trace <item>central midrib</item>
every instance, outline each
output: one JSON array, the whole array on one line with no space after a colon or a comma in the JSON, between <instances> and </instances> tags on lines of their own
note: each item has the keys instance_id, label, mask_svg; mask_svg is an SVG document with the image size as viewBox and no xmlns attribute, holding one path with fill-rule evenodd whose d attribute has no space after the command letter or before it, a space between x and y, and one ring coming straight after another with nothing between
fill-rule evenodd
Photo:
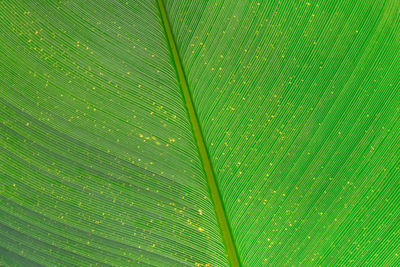
<instances>
[{"instance_id":1,"label":"central midrib","mask_svg":"<svg viewBox=\"0 0 400 267\"><path fill-rule=\"evenodd\" d=\"M194 136L196 141L200 156L207 179L209 189L210 189L211 196L215 209L218 222L219 222L229 261L233 267L237 267L240 266L240 262L233 239L230 227L226 217L225 211L212 166L206 147L201 129L194 107L188 85L181 61L169 23L163 0L157 0L162 21L165 31L173 61L175 65L179 83L182 90L186 107L188 111L188 116L191 123Z\"/></svg>"}]
</instances>

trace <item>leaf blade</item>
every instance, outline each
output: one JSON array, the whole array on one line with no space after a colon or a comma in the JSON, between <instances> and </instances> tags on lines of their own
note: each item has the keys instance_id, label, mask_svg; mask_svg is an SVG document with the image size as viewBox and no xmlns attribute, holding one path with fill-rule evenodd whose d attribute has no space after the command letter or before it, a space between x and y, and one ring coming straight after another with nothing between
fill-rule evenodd
<instances>
[{"instance_id":1,"label":"leaf blade","mask_svg":"<svg viewBox=\"0 0 400 267\"><path fill-rule=\"evenodd\" d=\"M167 8L195 106L211 158L237 246L245 266L304 264L342 265L398 261L398 229L393 226L399 217L390 204L384 205L385 197L375 191L389 189L390 202L396 202L398 191L396 184L398 157L397 134L392 135L384 129L398 129L399 67L399 23L394 1L379 3L374 1L345 3L337 1L300 2L212 1L195 4L189 1L167 1ZM371 215L377 206L386 207L387 218ZM386 230L364 230L364 224L380 225ZM382 145L381 157L374 154L378 143ZM366 202L364 198L373 196L376 202ZM379 173L385 169L390 170L390 174ZM373 238L382 234L378 241ZM371 186L374 192L367 192Z\"/></svg>"},{"instance_id":2,"label":"leaf blade","mask_svg":"<svg viewBox=\"0 0 400 267\"><path fill-rule=\"evenodd\" d=\"M186 265L195 263L225 265L224 249L207 186L168 49L156 4L145 1L101 3L91 1L87 2L43 3L5 3L0 14L7 18L3 24L7 38L2 38L0 52L5 60L0 65L2 71L1 88L1 166L2 224L5 230L1 237L1 244L5 249L43 265L59 264L66 265L104 264L127 265Z\"/></svg>"}]
</instances>

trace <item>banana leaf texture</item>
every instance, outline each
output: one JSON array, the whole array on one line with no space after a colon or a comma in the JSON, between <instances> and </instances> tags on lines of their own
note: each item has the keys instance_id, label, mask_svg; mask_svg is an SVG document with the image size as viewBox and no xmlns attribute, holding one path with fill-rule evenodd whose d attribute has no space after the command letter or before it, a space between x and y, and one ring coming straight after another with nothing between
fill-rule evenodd
<instances>
[{"instance_id":1,"label":"banana leaf texture","mask_svg":"<svg viewBox=\"0 0 400 267\"><path fill-rule=\"evenodd\" d=\"M400 2L396 0L128 0L2 0L0 4L0 266L308 266L400 266Z\"/></svg>"}]
</instances>

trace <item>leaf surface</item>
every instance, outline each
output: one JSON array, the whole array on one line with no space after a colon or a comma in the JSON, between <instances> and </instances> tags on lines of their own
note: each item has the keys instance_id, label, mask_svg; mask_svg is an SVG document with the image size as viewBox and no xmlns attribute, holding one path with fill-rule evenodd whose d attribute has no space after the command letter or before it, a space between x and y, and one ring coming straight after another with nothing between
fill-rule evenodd
<instances>
[{"instance_id":1,"label":"leaf surface","mask_svg":"<svg viewBox=\"0 0 400 267\"><path fill-rule=\"evenodd\" d=\"M324 265L379 265L394 266L400 264L400 190L399 186L400 134L400 15L398 1L185 1L135 1L5 1L0 4L1 25L0 54L0 150L0 263L9 266L58 265L62 266L89 265L197 266Z\"/></svg>"}]
</instances>

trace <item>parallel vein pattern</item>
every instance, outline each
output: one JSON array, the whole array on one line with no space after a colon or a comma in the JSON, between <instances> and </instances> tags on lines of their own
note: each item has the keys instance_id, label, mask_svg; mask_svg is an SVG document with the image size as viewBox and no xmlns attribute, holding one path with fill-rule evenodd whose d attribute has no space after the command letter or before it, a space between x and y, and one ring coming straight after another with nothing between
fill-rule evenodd
<instances>
[{"instance_id":1,"label":"parallel vein pattern","mask_svg":"<svg viewBox=\"0 0 400 267\"><path fill-rule=\"evenodd\" d=\"M125 266L135 265L151 266L204 265L227 266L224 247L201 163L186 112L156 2L141 1L5 1L0 4L0 193L0 265L33 266L37 265L56 266Z\"/></svg>"},{"instance_id":2,"label":"parallel vein pattern","mask_svg":"<svg viewBox=\"0 0 400 267\"><path fill-rule=\"evenodd\" d=\"M229 246L235 247L242 266L320 265L325 266L400 266L400 2L396 0L314 0L263 1L245 0L165 1L165 13L159 11L159 0L59 1L0 0L0 266L222 266L235 265ZM181 89L183 79L187 81L185 94L193 101L189 115ZM209 186L211 165L214 170L215 188ZM195 114L202 131L196 130L191 112ZM225 226L230 225L232 243L227 240ZM220 193L221 207L214 199L216 190ZM163 30L167 19L170 27L170 36ZM206 165L204 153L198 150L207 150L210 162ZM176 44L176 50L169 48L172 38ZM226 223L220 220L226 211ZM177 73L176 62L182 63Z\"/></svg>"},{"instance_id":3,"label":"parallel vein pattern","mask_svg":"<svg viewBox=\"0 0 400 267\"><path fill-rule=\"evenodd\" d=\"M400 141L400 21L398 1L201 1L166 1L166 7L192 95L194 103L210 154L241 260L245 266L258 266L265 264L280 266L301 264L331 266L354 265L400 265L400 188L399 157Z\"/></svg>"}]
</instances>

